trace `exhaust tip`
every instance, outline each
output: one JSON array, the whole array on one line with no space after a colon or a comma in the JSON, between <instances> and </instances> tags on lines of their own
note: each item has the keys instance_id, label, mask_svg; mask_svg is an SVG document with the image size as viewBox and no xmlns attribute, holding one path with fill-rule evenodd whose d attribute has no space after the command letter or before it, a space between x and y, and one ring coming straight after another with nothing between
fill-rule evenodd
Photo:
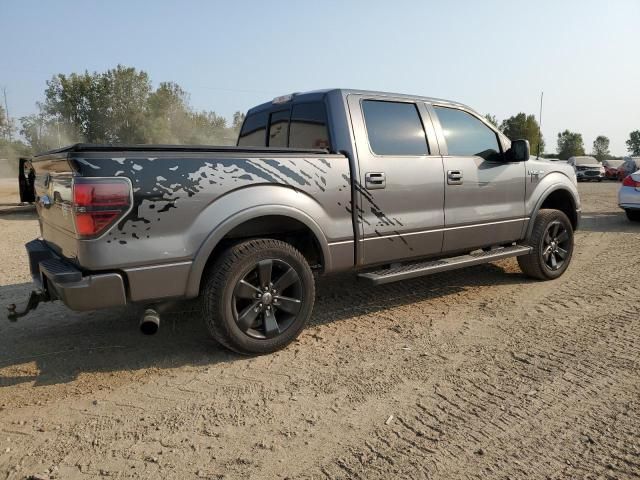
<instances>
[{"instance_id":1,"label":"exhaust tip","mask_svg":"<svg viewBox=\"0 0 640 480\"><path fill-rule=\"evenodd\" d=\"M142 318L140 322L140 328L141 332L145 335L153 335L157 333L159 329L160 323L160 318L158 312L152 309L146 309Z\"/></svg>"}]
</instances>

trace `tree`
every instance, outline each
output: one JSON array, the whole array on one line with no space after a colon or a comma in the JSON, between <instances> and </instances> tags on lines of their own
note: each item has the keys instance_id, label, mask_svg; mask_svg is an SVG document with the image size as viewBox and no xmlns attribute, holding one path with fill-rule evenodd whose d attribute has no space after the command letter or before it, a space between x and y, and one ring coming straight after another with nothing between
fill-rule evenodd
<instances>
[{"instance_id":1,"label":"tree","mask_svg":"<svg viewBox=\"0 0 640 480\"><path fill-rule=\"evenodd\" d=\"M573 156L585 155L583 140L581 134L566 130L558 134L557 145L558 157L564 161Z\"/></svg>"},{"instance_id":2,"label":"tree","mask_svg":"<svg viewBox=\"0 0 640 480\"><path fill-rule=\"evenodd\" d=\"M502 122L501 129L510 140L525 139L529 141L531 152L535 155L544 152L545 144L541 134L539 125L534 115L527 115L521 112L514 116L510 117Z\"/></svg>"},{"instance_id":3,"label":"tree","mask_svg":"<svg viewBox=\"0 0 640 480\"><path fill-rule=\"evenodd\" d=\"M44 102L38 103L39 113L22 118L21 133L32 147L38 151L82 141L93 143L215 143L230 144L235 143L236 134L226 126L226 120L212 111L195 112L189 105L189 95L177 83L163 82L153 91L148 73L120 65L105 72L61 74L54 76L47 84ZM234 121L243 119L243 115L238 112L234 115Z\"/></svg>"},{"instance_id":4,"label":"tree","mask_svg":"<svg viewBox=\"0 0 640 480\"><path fill-rule=\"evenodd\" d=\"M497 128L499 127L498 121L496 117L495 116L488 113L487 113L484 118L490 123L493 125Z\"/></svg>"},{"instance_id":5,"label":"tree","mask_svg":"<svg viewBox=\"0 0 640 480\"><path fill-rule=\"evenodd\" d=\"M4 108L0 105L0 137L8 142L12 138L15 128L14 124L10 118L6 114Z\"/></svg>"},{"instance_id":6,"label":"tree","mask_svg":"<svg viewBox=\"0 0 640 480\"><path fill-rule=\"evenodd\" d=\"M640 155L640 130L636 130L629 133L629 138L626 143L628 150L631 155L638 156Z\"/></svg>"},{"instance_id":7,"label":"tree","mask_svg":"<svg viewBox=\"0 0 640 480\"><path fill-rule=\"evenodd\" d=\"M233 114L232 127L232 129L238 131L239 131L243 123L245 118L245 114L243 112L237 111Z\"/></svg>"},{"instance_id":8,"label":"tree","mask_svg":"<svg viewBox=\"0 0 640 480\"><path fill-rule=\"evenodd\" d=\"M610 151L609 149L610 141L608 137L601 135L594 140L593 145L593 156L600 162L601 162L610 156Z\"/></svg>"}]
</instances>

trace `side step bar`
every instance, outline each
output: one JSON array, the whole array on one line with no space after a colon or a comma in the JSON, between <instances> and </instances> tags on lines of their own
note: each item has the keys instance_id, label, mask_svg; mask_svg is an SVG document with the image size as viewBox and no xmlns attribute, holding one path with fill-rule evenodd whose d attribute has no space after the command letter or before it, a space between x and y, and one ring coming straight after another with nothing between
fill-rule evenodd
<instances>
[{"instance_id":1,"label":"side step bar","mask_svg":"<svg viewBox=\"0 0 640 480\"><path fill-rule=\"evenodd\" d=\"M530 246L516 245L512 246L492 249L488 251L480 251L470 254L429 261L396 265L373 271L366 272L358 274L358 277L374 285L379 285L393 282L432 274L491 262L502 259L529 254L531 250Z\"/></svg>"}]
</instances>

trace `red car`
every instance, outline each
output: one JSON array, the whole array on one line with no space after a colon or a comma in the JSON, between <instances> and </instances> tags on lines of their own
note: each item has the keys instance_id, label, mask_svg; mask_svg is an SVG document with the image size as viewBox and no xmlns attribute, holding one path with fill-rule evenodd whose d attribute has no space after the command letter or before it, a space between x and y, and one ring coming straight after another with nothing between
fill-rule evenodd
<instances>
[{"instance_id":1,"label":"red car","mask_svg":"<svg viewBox=\"0 0 640 480\"><path fill-rule=\"evenodd\" d=\"M614 160L603 160L602 164L603 164L605 171L605 179L617 180L619 177L619 171L620 167L624 164L624 160L618 160L612 159Z\"/></svg>"}]
</instances>

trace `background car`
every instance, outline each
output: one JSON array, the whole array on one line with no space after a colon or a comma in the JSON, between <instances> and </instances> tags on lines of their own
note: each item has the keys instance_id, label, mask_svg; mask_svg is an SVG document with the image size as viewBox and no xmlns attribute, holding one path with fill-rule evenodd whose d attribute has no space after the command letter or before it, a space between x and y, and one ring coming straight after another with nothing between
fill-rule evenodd
<instances>
[{"instance_id":1,"label":"background car","mask_svg":"<svg viewBox=\"0 0 640 480\"><path fill-rule=\"evenodd\" d=\"M600 182L603 180L605 173L605 169L594 157L588 156L575 156L568 159L567 163L573 166L576 173L577 181L596 181Z\"/></svg>"},{"instance_id":2,"label":"background car","mask_svg":"<svg viewBox=\"0 0 640 480\"><path fill-rule=\"evenodd\" d=\"M629 220L634 221L640 221L640 169L625 178L619 191L618 200L619 206L626 211L625 212Z\"/></svg>"},{"instance_id":3,"label":"background car","mask_svg":"<svg viewBox=\"0 0 640 480\"><path fill-rule=\"evenodd\" d=\"M622 165L618 169L618 179L622 181L629 175L636 171L640 169L640 157L637 156L633 157L625 157Z\"/></svg>"},{"instance_id":4,"label":"background car","mask_svg":"<svg viewBox=\"0 0 640 480\"><path fill-rule=\"evenodd\" d=\"M606 159L608 160L603 160L602 164L605 170L605 178L614 180L618 179L619 168L625 163L625 159Z\"/></svg>"}]
</instances>

